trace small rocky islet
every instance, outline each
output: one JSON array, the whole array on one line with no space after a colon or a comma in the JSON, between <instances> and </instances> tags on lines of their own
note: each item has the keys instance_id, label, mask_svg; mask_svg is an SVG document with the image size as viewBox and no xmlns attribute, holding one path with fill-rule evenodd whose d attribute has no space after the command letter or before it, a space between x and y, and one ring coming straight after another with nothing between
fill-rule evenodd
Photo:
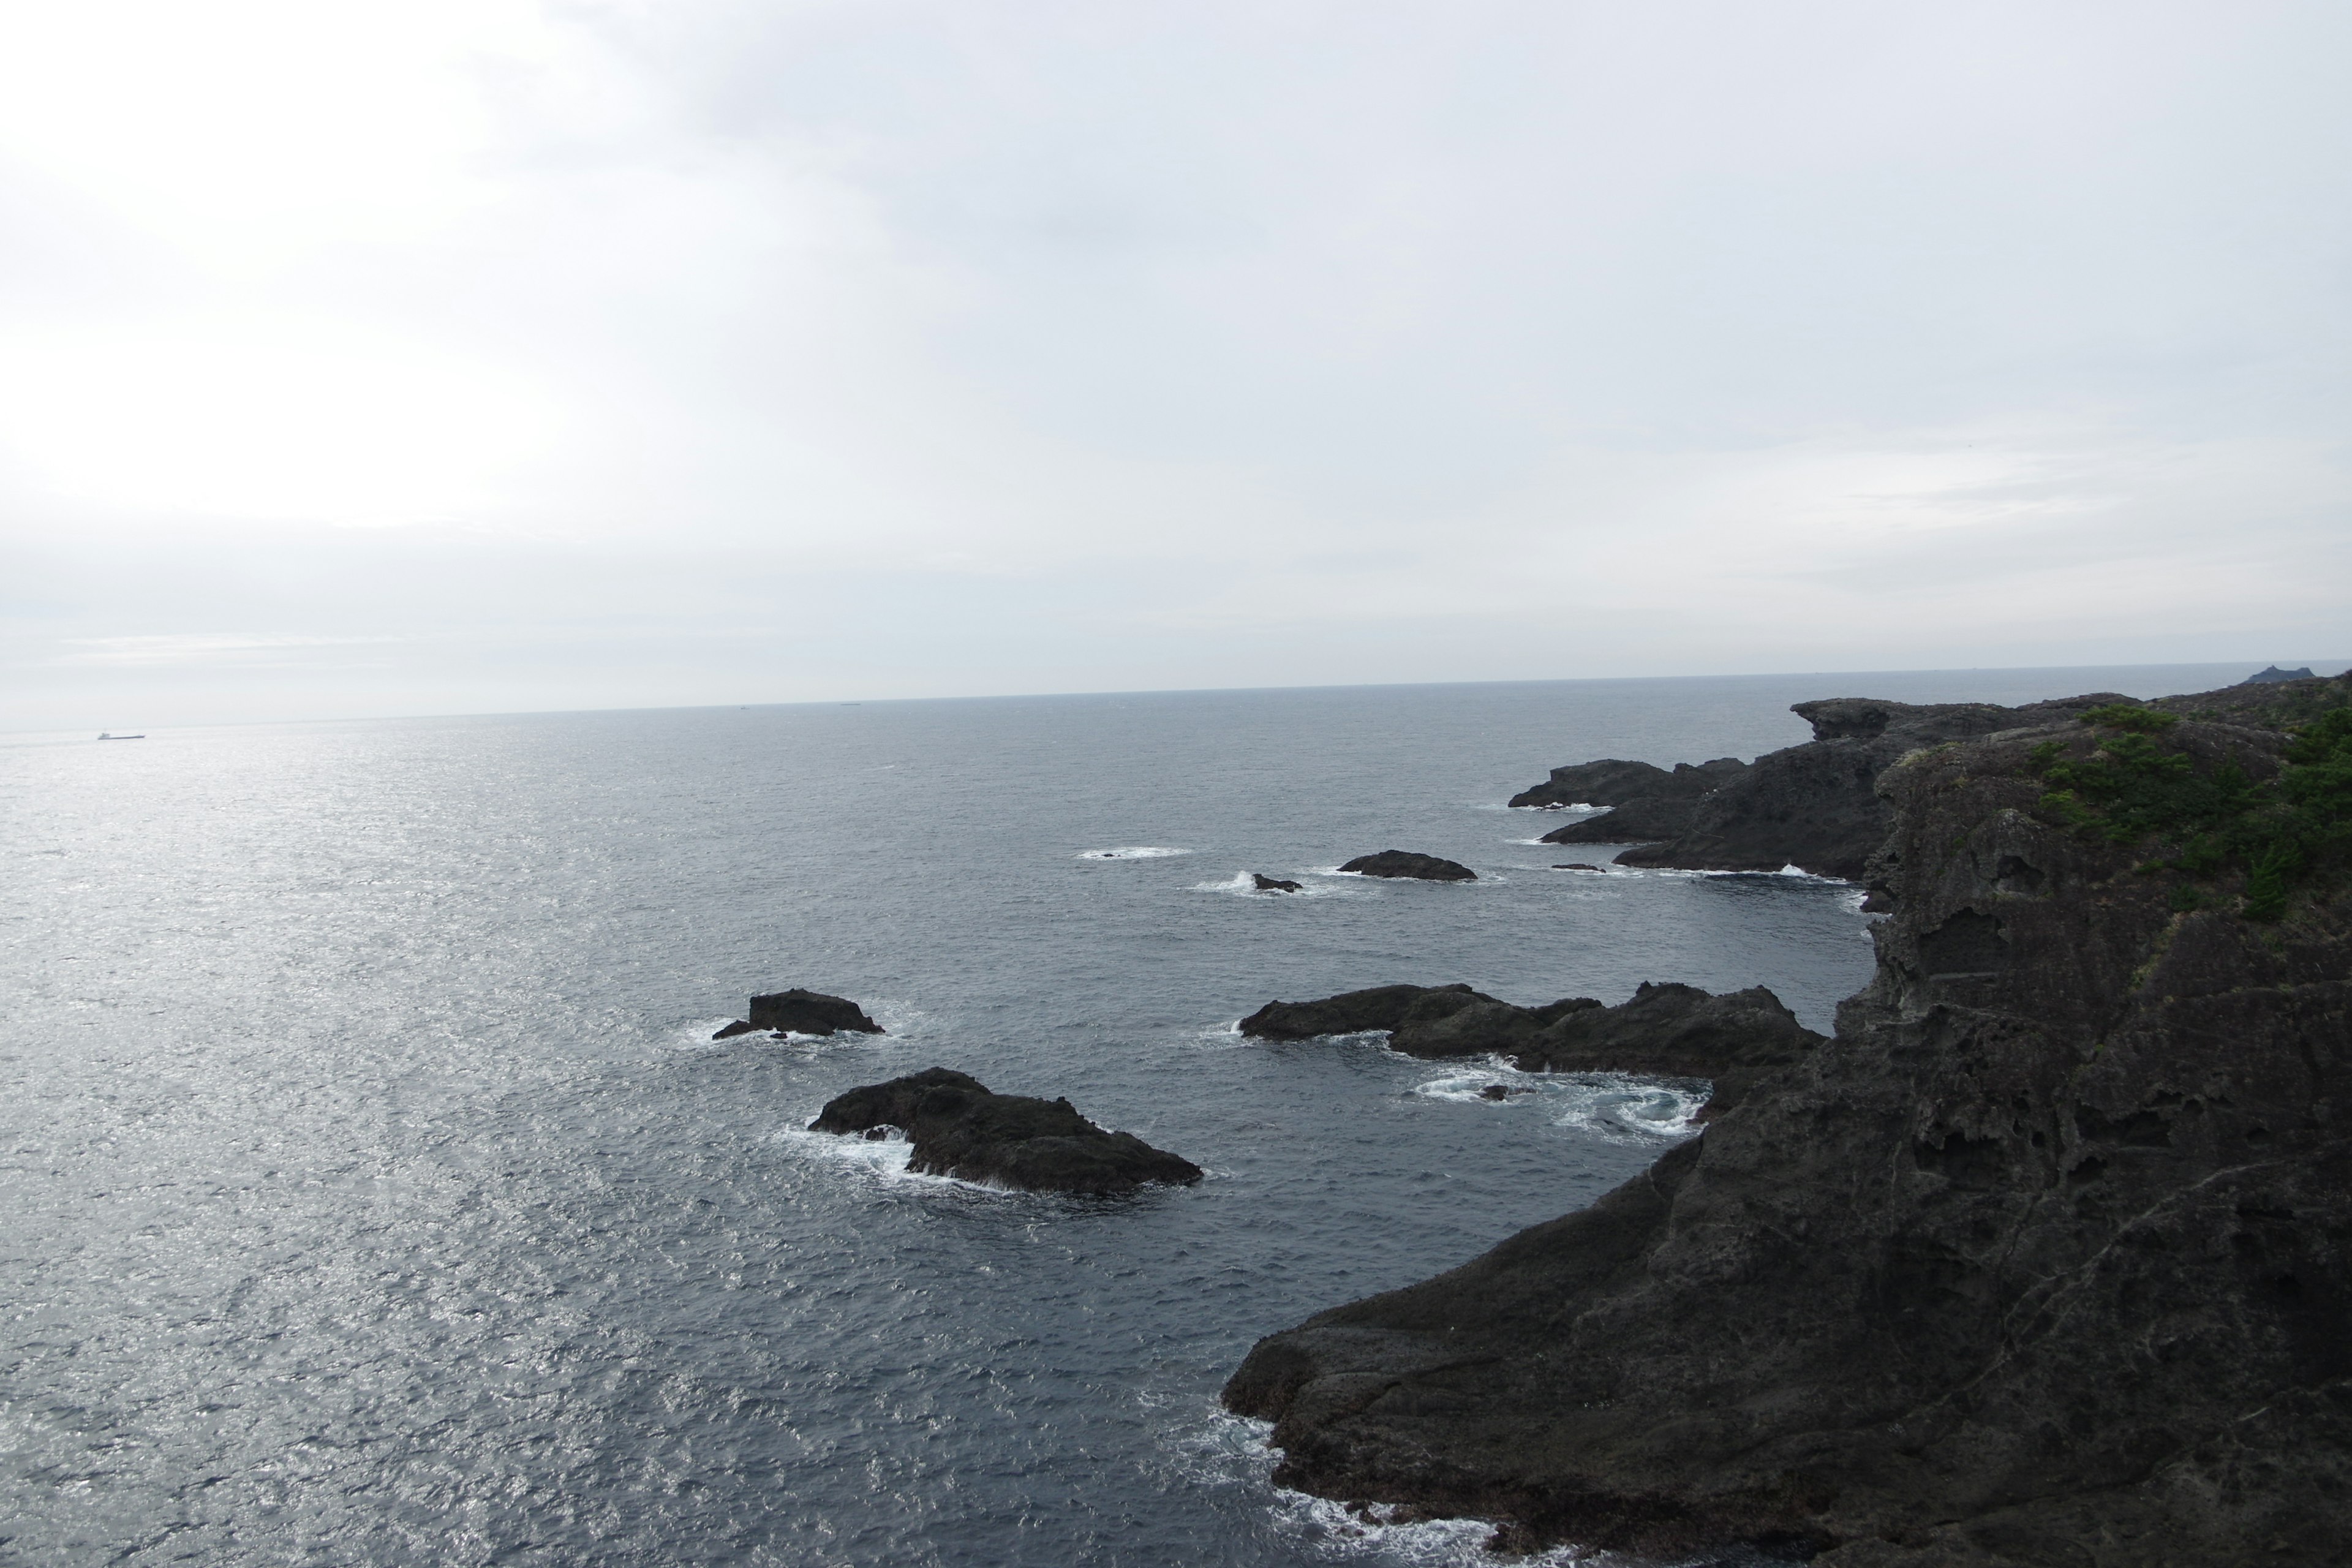
<instances>
[{"instance_id":1,"label":"small rocky islet","mask_svg":"<svg viewBox=\"0 0 2352 1568\"><path fill-rule=\"evenodd\" d=\"M858 1004L846 998L793 987L785 991L750 997L747 1018L731 1021L714 1033L714 1041L761 1031L825 1037L840 1031L878 1036L887 1032Z\"/></svg>"},{"instance_id":2,"label":"small rocky islet","mask_svg":"<svg viewBox=\"0 0 2352 1568\"><path fill-rule=\"evenodd\" d=\"M1190 1161L1150 1145L1131 1133L1106 1131L1079 1113L1067 1100L995 1093L971 1076L940 1067L849 1090L828 1102L808 1128L811 1131L871 1137L898 1131L911 1145L909 1169L984 1184L1033 1192L1106 1196L1128 1195L1145 1184L1192 1184L1204 1173Z\"/></svg>"}]
</instances>

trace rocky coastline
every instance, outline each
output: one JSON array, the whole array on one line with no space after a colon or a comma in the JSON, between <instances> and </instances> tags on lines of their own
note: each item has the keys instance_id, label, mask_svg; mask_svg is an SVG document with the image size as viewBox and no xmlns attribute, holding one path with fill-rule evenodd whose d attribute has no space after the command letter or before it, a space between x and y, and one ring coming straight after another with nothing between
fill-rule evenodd
<instances>
[{"instance_id":1,"label":"rocky coastline","mask_svg":"<svg viewBox=\"0 0 2352 1568\"><path fill-rule=\"evenodd\" d=\"M1837 1568L2128 1568L2333 1562L2352 1528L2352 685L2344 679L2267 682L2140 706L2105 694L2022 709L1841 700L1801 705L1816 740L1723 775L1678 833L1622 863L1809 870L1867 879L1882 910L1875 978L1841 1008L1834 1037L1774 1024L1770 994L1654 986L1615 1009L1580 999L1521 1009L1462 987L1397 986L1261 1009L1244 1031L1271 1039L1385 1027L1397 1049L1713 1079L1709 1125L1593 1206L1534 1227L1442 1277L1332 1310L1259 1342L1224 1389L1231 1409L1272 1421L1279 1483L1339 1500L1496 1521L1505 1549L1566 1543L1664 1556L1744 1544Z\"/></svg>"}]
</instances>

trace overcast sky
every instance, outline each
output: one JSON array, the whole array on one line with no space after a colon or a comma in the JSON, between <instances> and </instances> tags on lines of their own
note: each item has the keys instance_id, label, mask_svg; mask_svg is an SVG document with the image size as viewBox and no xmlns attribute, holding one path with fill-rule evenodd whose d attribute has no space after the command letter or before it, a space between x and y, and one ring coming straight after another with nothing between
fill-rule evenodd
<instances>
[{"instance_id":1,"label":"overcast sky","mask_svg":"<svg viewBox=\"0 0 2352 1568\"><path fill-rule=\"evenodd\" d=\"M1333 3L329 0L0 3L0 728L1086 689L2351 656L2352 5L2318 3Z\"/></svg>"}]
</instances>

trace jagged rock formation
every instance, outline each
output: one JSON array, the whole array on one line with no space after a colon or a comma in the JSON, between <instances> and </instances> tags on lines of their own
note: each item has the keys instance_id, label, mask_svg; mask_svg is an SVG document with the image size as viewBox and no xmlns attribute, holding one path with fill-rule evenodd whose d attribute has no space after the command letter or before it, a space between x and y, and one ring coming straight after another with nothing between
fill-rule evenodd
<instances>
[{"instance_id":1,"label":"jagged rock formation","mask_svg":"<svg viewBox=\"0 0 2352 1568\"><path fill-rule=\"evenodd\" d=\"M1475 871L1453 860L1419 853L1391 849L1350 859L1339 868L1339 871L1381 878L1454 881L1475 880Z\"/></svg>"},{"instance_id":2,"label":"jagged rock formation","mask_svg":"<svg viewBox=\"0 0 2352 1568\"><path fill-rule=\"evenodd\" d=\"M2247 679L2242 685L2280 684L2292 681L2315 679L2308 666L2287 671L2273 664Z\"/></svg>"},{"instance_id":3,"label":"jagged rock formation","mask_svg":"<svg viewBox=\"0 0 2352 1568\"><path fill-rule=\"evenodd\" d=\"M1745 770L1748 763L1728 756L1701 764L1679 763L1670 771L1646 763L1612 759L1553 768L1548 780L1510 798L1509 806L1551 808L1583 805L1623 808L1643 801L1690 803Z\"/></svg>"},{"instance_id":4,"label":"jagged rock formation","mask_svg":"<svg viewBox=\"0 0 2352 1568\"><path fill-rule=\"evenodd\" d=\"M1801 1059L1823 1039L1803 1027L1770 991L1761 987L1718 996L1685 984L1644 984L1631 1000L1612 1008L1592 998L1570 997L1530 1008L1504 1003L1465 985L1376 987L1307 1003L1272 1002L1240 1025L1244 1036L1282 1039L1389 1030L1391 1049L1427 1059L1498 1054L1522 1071L1625 1072L1654 1077L1711 1079L1716 1087L1704 1116L1717 1116L1739 1101L1759 1077Z\"/></svg>"},{"instance_id":5,"label":"jagged rock formation","mask_svg":"<svg viewBox=\"0 0 2352 1568\"><path fill-rule=\"evenodd\" d=\"M2312 721L2326 712L2352 705L2352 670L2331 678L2295 678L2279 681L2252 680L2213 691L2164 698L2149 705L2187 717L2273 727Z\"/></svg>"},{"instance_id":6,"label":"jagged rock formation","mask_svg":"<svg viewBox=\"0 0 2352 1568\"><path fill-rule=\"evenodd\" d=\"M2130 760L2124 739L2071 723L1922 751L1880 774L1896 828L1870 873L1893 901L1874 983L1841 1010L1838 1035L1751 1083L1747 1100L1591 1208L1530 1229L1444 1277L1329 1311L1259 1343L1224 1391L1233 1409L1274 1419L1281 1482L1321 1494L1498 1520L1508 1546L1560 1541L1665 1554L1749 1541L1814 1552L1819 1568L2219 1568L2336 1561L2352 1529L2352 898L2341 892L2345 780L2281 777L2277 798L2321 802L2335 884L2310 871L2277 921L2249 920L2268 860L2178 849L2133 827L2134 795L2053 792L2052 783ZM2237 725L2186 721L2136 753L2190 803L2280 776L2283 737Z\"/></svg>"},{"instance_id":7,"label":"jagged rock formation","mask_svg":"<svg viewBox=\"0 0 2352 1568\"><path fill-rule=\"evenodd\" d=\"M1728 759L1675 770L1673 791L1632 794L1623 805L1543 835L1546 843L1631 843L1640 847L1618 855L1615 863L1628 867L1774 872L1790 865L1818 875L1857 879L1888 828L1887 808L1874 791L1877 775L1909 751L2012 728L2053 722L2127 698L2101 693L2016 708L1988 704L1916 705L1873 699L1831 699L1795 704L1791 709L1812 725L1815 740L1739 764ZM1648 765L1611 762L1580 765L1629 791L1645 775L1625 772ZM1584 777L1578 768L1555 770L1555 776Z\"/></svg>"},{"instance_id":8,"label":"jagged rock formation","mask_svg":"<svg viewBox=\"0 0 2352 1568\"><path fill-rule=\"evenodd\" d=\"M1202 1178L1202 1169L1129 1133L1107 1131L1080 1115L1067 1100L996 1094L966 1074L936 1068L917 1074L851 1090L828 1102L809 1130L831 1133L873 1135L891 1127L904 1131L913 1147L909 1165L917 1171L1022 1190L1105 1195L1125 1194L1146 1184L1189 1184Z\"/></svg>"},{"instance_id":9,"label":"jagged rock formation","mask_svg":"<svg viewBox=\"0 0 2352 1568\"><path fill-rule=\"evenodd\" d=\"M1269 877L1262 873L1251 872L1255 891L1265 892L1298 893L1304 890L1302 884L1295 880Z\"/></svg>"},{"instance_id":10,"label":"jagged rock formation","mask_svg":"<svg viewBox=\"0 0 2352 1568\"><path fill-rule=\"evenodd\" d=\"M1408 1018L1437 1017L1474 1004L1496 1001L1465 984L1433 986L1394 984L1360 990L1302 1004L1273 1001L1240 1022L1240 1033L1252 1037L1286 1040L1398 1029Z\"/></svg>"}]
</instances>

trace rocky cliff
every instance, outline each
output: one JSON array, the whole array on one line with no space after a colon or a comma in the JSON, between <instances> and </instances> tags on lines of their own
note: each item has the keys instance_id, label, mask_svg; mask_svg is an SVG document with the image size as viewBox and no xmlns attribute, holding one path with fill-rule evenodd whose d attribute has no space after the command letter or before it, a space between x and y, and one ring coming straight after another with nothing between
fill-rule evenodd
<instances>
[{"instance_id":1,"label":"rocky cliff","mask_svg":"<svg viewBox=\"0 0 2352 1568\"><path fill-rule=\"evenodd\" d=\"M1331 1310L1259 1343L1225 1389L1232 1408L1274 1420L1282 1483L1330 1496L1497 1520L1505 1546L1563 1542L1662 1553L1759 1542L1837 1568L2131 1568L2334 1562L2352 1532L2352 900L2341 890L2352 848L2352 720L2326 720L2300 742L2261 729L2110 706L2097 722L2014 727L1918 751L1875 774L1894 830L1868 873L1896 911L1879 930L1876 978L1842 1009L1837 1036L1750 1085L1747 1100L1594 1206L1524 1232L1446 1276ZM1824 742L1868 746L1897 727L1840 736L1850 709L1814 716Z\"/></svg>"}]
</instances>

